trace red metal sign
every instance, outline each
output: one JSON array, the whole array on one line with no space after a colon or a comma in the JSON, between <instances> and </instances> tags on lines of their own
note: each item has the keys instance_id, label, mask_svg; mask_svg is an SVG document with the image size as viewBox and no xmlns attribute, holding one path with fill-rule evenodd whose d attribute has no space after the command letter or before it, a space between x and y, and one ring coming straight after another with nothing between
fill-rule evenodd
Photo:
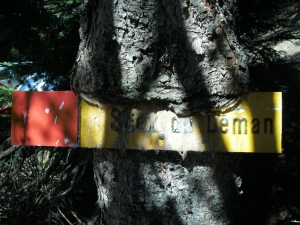
<instances>
[{"instance_id":1,"label":"red metal sign","mask_svg":"<svg viewBox=\"0 0 300 225\"><path fill-rule=\"evenodd\" d=\"M11 144L16 145L52 146L58 146L62 147L67 146L77 146L78 107L78 98L72 91L59 91L33 92L13 91L12 115Z\"/></svg>"}]
</instances>

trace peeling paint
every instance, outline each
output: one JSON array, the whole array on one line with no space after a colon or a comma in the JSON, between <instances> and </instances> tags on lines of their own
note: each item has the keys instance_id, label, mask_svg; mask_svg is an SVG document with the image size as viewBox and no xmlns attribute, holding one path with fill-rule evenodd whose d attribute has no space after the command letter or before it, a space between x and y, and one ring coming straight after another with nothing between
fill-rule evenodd
<instances>
[{"instance_id":1,"label":"peeling paint","mask_svg":"<svg viewBox=\"0 0 300 225\"><path fill-rule=\"evenodd\" d=\"M266 110L283 110L280 108L266 108Z\"/></svg>"},{"instance_id":2,"label":"peeling paint","mask_svg":"<svg viewBox=\"0 0 300 225\"><path fill-rule=\"evenodd\" d=\"M187 155L187 151L186 150L182 150L177 152L181 155L182 159L182 160L186 160L185 159Z\"/></svg>"},{"instance_id":3,"label":"peeling paint","mask_svg":"<svg viewBox=\"0 0 300 225\"><path fill-rule=\"evenodd\" d=\"M27 110L24 114L23 119L24 119L24 123L26 123L27 119Z\"/></svg>"},{"instance_id":4,"label":"peeling paint","mask_svg":"<svg viewBox=\"0 0 300 225\"><path fill-rule=\"evenodd\" d=\"M233 112L238 113L244 113L246 111L242 108L238 108L240 109L234 109Z\"/></svg>"},{"instance_id":5,"label":"peeling paint","mask_svg":"<svg viewBox=\"0 0 300 225\"><path fill-rule=\"evenodd\" d=\"M70 91L67 92L63 91L54 91L32 92L14 91L12 97L13 107L12 109L11 138L11 143L15 145L45 146L66 147L72 143L77 143L78 131L78 96L74 95L74 93ZM68 144L63 143L66 136L68 139Z\"/></svg>"},{"instance_id":6,"label":"peeling paint","mask_svg":"<svg viewBox=\"0 0 300 225\"><path fill-rule=\"evenodd\" d=\"M64 142L66 145L69 141L69 139L67 138L66 139L65 137Z\"/></svg>"},{"instance_id":7,"label":"peeling paint","mask_svg":"<svg viewBox=\"0 0 300 225\"><path fill-rule=\"evenodd\" d=\"M109 105L102 104L102 109L87 103L83 98L81 103L80 132L80 146L90 148L110 148L148 150L171 150L178 151L184 161L187 151L212 151L245 152L281 152L281 111L265 110L267 108L281 108L281 93L276 92L274 93L252 93L246 98L236 107L225 114L215 113L212 112L206 115L195 114L189 117L179 117L173 112L166 110L162 110L156 105L144 104L138 105L135 109L129 106L123 110L119 110ZM259 121L265 121L259 125Z\"/></svg>"},{"instance_id":8,"label":"peeling paint","mask_svg":"<svg viewBox=\"0 0 300 225\"><path fill-rule=\"evenodd\" d=\"M64 101L63 101L60 106L59 109L62 109L64 105Z\"/></svg>"}]
</instances>

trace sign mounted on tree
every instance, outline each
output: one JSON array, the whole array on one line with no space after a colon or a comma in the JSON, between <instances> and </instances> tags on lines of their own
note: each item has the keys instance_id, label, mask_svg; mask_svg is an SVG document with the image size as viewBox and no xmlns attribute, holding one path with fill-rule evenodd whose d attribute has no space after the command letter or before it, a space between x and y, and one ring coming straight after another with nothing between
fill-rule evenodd
<instances>
[{"instance_id":1,"label":"sign mounted on tree","mask_svg":"<svg viewBox=\"0 0 300 225\"><path fill-rule=\"evenodd\" d=\"M40 140L33 142L38 137L32 136L36 127L30 124L38 122L29 120L25 122L24 118L34 110L31 105L27 103L28 108L24 107L14 107L16 99L33 92L14 92L13 100L12 144L23 144L32 145L36 143L43 145L50 145L48 139L58 140L58 137L52 138L61 131L60 141L51 146L79 146L85 148L109 148L151 150L201 151L244 152L258 152L281 153L281 131L282 105L280 92L266 93L251 93L237 106L223 113L195 114L185 118L179 118L173 112L159 109L157 105L141 104L134 108L128 106L121 109L105 104L93 105L82 99L80 100L79 119L79 127L77 132L73 131L77 126L77 100L73 101L72 105L66 105L65 111L56 110L47 124L53 131L46 132L36 129L39 138L44 132L45 143ZM46 104L43 104L35 120L47 121L45 116ZM56 95L55 104L50 104L55 108L59 107L60 102L65 101L62 95ZM61 121L62 127L55 129L55 118L61 117L70 119ZM30 138L30 142L23 141L25 136ZM65 135L67 131L71 134L72 139ZM39 92L42 96L50 92ZM79 136L78 142L73 138ZM77 98L69 92L73 99ZM69 140L66 144L65 137ZM64 112L68 114L63 117ZM56 92L52 92L54 96Z\"/></svg>"}]
</instances>

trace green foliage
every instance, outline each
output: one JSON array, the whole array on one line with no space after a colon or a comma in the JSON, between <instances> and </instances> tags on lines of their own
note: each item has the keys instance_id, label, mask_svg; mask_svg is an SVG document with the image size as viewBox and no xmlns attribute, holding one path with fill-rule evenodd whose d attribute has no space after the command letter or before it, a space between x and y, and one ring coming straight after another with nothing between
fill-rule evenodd
<instances>
[{"instance_id":1,"label":"green foliage","mask_svg":"<svg viewBox=\"0 0 300 225\"><path fill-rule=\"evenodd\" d=\"M26 0L22 1L14 0L3 0L0 9L0 62L31 62L31 64L22 65L12 64L10 69L21 76L28 73L39 73L48 72L52 77L65 76L72 68L77 53L79 42L79 36L78 32L79 26L77 9L81 1L75 0Z\"/></svg>"},{"instance_id":2,"label":"green foliage","mask_svg":"<svg viewBox=\"0 0 300 225\"><path fill-rule=\"evenodd\" d=\"M5 87L1 86L0 87L0 108L6 106L7 104L11 104L12 98L12 93L13 89L9 89Z\"/></svg>"}]
</instances>

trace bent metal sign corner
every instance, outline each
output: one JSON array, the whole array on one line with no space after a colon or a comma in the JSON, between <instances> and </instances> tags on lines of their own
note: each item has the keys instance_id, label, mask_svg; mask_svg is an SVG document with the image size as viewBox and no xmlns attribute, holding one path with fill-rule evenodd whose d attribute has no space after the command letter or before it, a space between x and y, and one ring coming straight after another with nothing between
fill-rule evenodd
<instances>
[{"instance_id":1,"label":"bent metal sign corner","mask_svg":"<svg viewBox=\"0 0 300 225\"><path fill-rule=\"evenodd\" d=\"M236 107L223 113L213 113L205 115L196 114L182 119L172 112L158 109L155 105L148 104L140 105L136 108L128 107L122 110L109 105L101 104L100 106L90 104L83 99L79 99L70 91L53 92L13 92L12 126L12 145L29 145L90 148L112 148L146 150L206 151L237 152L254 152L281 153L282 101L281 92L268 92L264 93L258 92L251 93Z\"/></svg>"}]
</instances>

